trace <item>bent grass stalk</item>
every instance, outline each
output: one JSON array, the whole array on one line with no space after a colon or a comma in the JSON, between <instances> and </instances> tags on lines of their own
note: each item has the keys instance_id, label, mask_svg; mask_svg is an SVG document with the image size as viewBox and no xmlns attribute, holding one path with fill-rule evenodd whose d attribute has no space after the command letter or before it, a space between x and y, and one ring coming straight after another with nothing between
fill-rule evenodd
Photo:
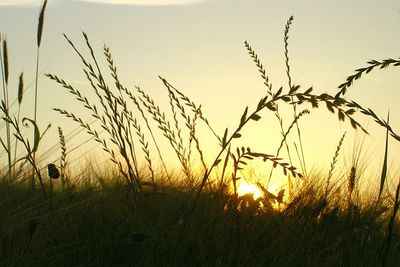
<instances>
[{"instance_id":1,"label":"bent grass stalk","mask_svg":"<svg viewBox=\"0 0 400 267\"><path fill-rule=\"evenodd\" d=\"M136 89L139 94L139 99L147 111L152 117L154 121L158 123L158 127L162 132L165 138L166 137L178 158L181 165L184 173L186 177L190 178L190 170L186 158L183 153L182 149L179 146L179 142L175 133L172 129L170 123L167 119L165 113L161 111L159 106L155 104L154 100L139 87L136 87Z\"/></svg>"},{"instance_id":2,"label":"bent grass stalk","mask_svg":"<svg viewBox=\"0 0 400 267\"><path fill-rule=\"evenodd\" d=\"M259 72L264 82L263 82L267 89L268 94L272 97L273 95L272 84L270 83L268 75L267 76L266 71L257 54L250 44L246 41L244 43L248 53L251 57L256 65ZM274 112L277 119L279 123L281 134L283 137L285 132L284 130L283 119L279 111L279 105L275 103L274 102L275 107L275 111ZM286 138L284 138L285 145L288 156L289 162L290 163L292 164L290 149L288 144ZM277 158L280 154L276 154ZM272 174L271 172L270 177ZM273 172L273 170L270 171Z\"/></svg>"},{"instance_id":3,"label":"bent grass stalk","mask_svg":"<svg viewBox=\"0 0 400 267\"><path fill-rule=\"evenodd\" d=\"M291 75L290 73L289 54L289 48L288 50L289 41L288 43L289 37L289 30L294 18L292 15L288 20L285 26L284 35L284 47L285 53L284 51L285 58L286 72L288 79L288 84L289 88L293 88ZM298 139L300 148L301 158L299 158L302 169L305 175L307 175L307 173L304 155L304 151L302 142L301 133L297 118L297 108L296 104L292 104L294 116L296 126Z\"/></svg>"},{"instance_id":4,"label":"bent grass stalk","mask_svg":"<svg viewBox=\"0 0 400 267\"><path fill-rule=\"evenodd\" d=\"M241 117L238 127L228 137L228 129L225 130L222 140L222 146L209 169L205 172L194 198L193 206L188 213L188 217L190 217L197 204L196 203L212 171L221 161L220 157L227 147L228 147L232 140L240 138L242 129L251 121L258 121L261 117L259 114L262 110L267 109L273 111L275 111L274 105L279 101L283 101L285 103L294 104L294 103L298 104L309 103L315 108L319 107L320 102L325 103L327 108L333 113L337 112L339 120L343 121L347 118L355 130L359 128L366 132L366 130L351 116L354 114L355 110L351 108L347 108L346 104L349 103L346 100L341 98L338 100L327 94L316 95L311 94L314 89L310 88L303 92L298 92L299 87L292 87L287 94L282 94L283 88L279 89L276 94L275 93L269 101L269 94L262 98L261 98L256 108L248 116L248 106L245 110ZM294 177L296 177L295 168L292 166L288 168ZM267 160L280 159L272 156L270 158L266 158ZM278 166L274 163L274 167Z\"/></svg>"},{"instance_id":5,"label":"bent grass stalk","mask_svg":"<svg viewBox=\"0 0 400 267\"><path fill-rule=\"evenodd\" d=\"M166 87L169 93L171 105L172 110L174 111L174 104L180 111L181 115L185 121L185 125L189 131L189 151L187 157L187 162L190 162L191 148L191 144L194 140L196 149L200 157L201 162L204 170L208 169L207 168L204 158L202 149L201 148L199 139L196 134L196 122L197 118L201 118L202 116L201 111L201 107L197 107L194 103L187 98L182 99L182 95L179 90L174 87L163 78L159 77L162 81ZM175 91L186 104L188 106L192 108L192 112L194 113L194 117L191 117L186 111L184 107L180 102L178 97L174 93ZM177 127L178 127L178 123L175 115L174 114L174 119ZM179 137L179 130L178 135Z\"/></svg>"},{"instance_id":6,"label":"bent grass stalk","mask_svg":"<svg viewBox=\"0 0 400 267\"><path fill-rule=\"evenodd\" d=\"M117 73L117 69L114 63L109 47L104 46L103 50L106 57L111 74L114 79L116 87L120 89L120 101L123 101L123 97L122 92L124 92L134 103L136 107L140 113L152 138L154 144L158 152L159 157L169 181L171 180L170 176L160 150L158 143L155 138L152 130L149 124L149 122L143 111L143 110L138 101L136 97L127 88L122 85L120 81ZM150 168L151 164L150 159L148 148L143 147L142 143L142 150L143 148L147 151L145 153L148 155L149 159L147 159L150 170L153 176L154 173L152 168Z\"/></svg>"}]
</instances>

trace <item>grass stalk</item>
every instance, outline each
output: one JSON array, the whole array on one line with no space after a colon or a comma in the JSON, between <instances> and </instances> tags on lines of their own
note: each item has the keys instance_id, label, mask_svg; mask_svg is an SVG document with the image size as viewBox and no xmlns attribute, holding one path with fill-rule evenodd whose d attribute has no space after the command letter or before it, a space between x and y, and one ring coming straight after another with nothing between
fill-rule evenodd
<instances>
[{"instance_id":1,"label":"grass stalk","mask_svg":"<svg viewBox=\"0 0 400 267\"><path fill-rule=\"evenodd\" d=\"M292 80L290 72L289 55L289 48L288 50L289 41L288 43L289 37L289 30L294 18L291 16L288 20L285 26L284 37L284 44L285 51L284 53L285 57L286 73L288 78L288 82L289 88L292 88ZM301 133L297 118L297 104L292 104L294 116L296 127L297 133L300 149L301 156L300 161L301 166L304 174L307 175L306 162L305 164L304 150L301 135Z\"/></svg>"},{"instance_id":2,"label":"grass stalk","mask_svg":"<svg viewBox=\"0 0 400 267\"><path fill-rule=\"evenodd\" d=\"M388 162L388 150L389 136L389 132L390 131L386 130L385 147L383 163L381 174L380 185L379 189L379 193L377 202L379 202L380 199L384 188L385 182L387 178L387 173L388 165L387 160ZM386 123L389 124L389 113L388 111L387 119Z\"/></svg>"},{"instance_id":3,"label":"grass stalk","mask_svg":"<svg viewBox=\"0 0 400 267\"><path fill-rule=\"evenodd\" d=\"M345 138L346 134L346 131L342 136L336 148L336 150L334 156L330 165L330 167L327 179L326 181L325 194L324 198L327 199L328 195L328 194L330 191L330 181L333 175L333 172L335 168L339 154Z\"/></svg>"},{"instance_id":4,"label":"grass stalk","mask_svg":"<svg viewBox=\"0 0 400 267\"><path fill-rule=\"evenodd\" d=\"M9 78L9 66L8 51L8 47L6 38L0 38L1 43L2 47L0 48L1 60L2 79L3 83L3 99L5 106L5 116L8 116L10 111L9 100L8 84ZM8 165L8 170L7 177L10 182L12 178L12 162L11 139L11 132L9 123L6 123L6 144L2 143L3 146L6 151L7 155Z\"/></svg>"},{"instance_id":5,"label":"grass stalk","mask_svg":"<svg viewBox=\"0 0 400 267\"><path fill-rule=\"evenodd\" d=\"M389 220L388 226L387 235L385 243L385 248L382 259L382 266L385 267L387 264L388 256L390 251L390 247L393 239L394 231L394 225L397 213L399 209L400 203L399 198L400 200L400 180L399 182L396 189L396 190L392 214Z\"/></svg>"},{"instance_id":6,"label":"grass stalk","mask_svg":"<svg viewBox=\"0 0 400 267\"><path fill-rule=\"evenodd\" d=\"M66 159L67 155L67 151L65 137L64 135L61 127L58 127L59 139L61 149L60 166L60 172L61 188L64 192L67 180L66 171L67 161Z\"/></svg>"},{"instance_id":7,"label":"grass stalk","mask_svg":"<svg viewBox=\"0 0 400 267\"><path fill-rule=\"evenodd\" d=\"M39 75L40 53L40 49L42 41L43 30L44 26L44 20L45 12L47 4L47 0L44 0L40 13L38 22L37 37L37 45L36 58L35 79L35 83L34 104L34 117L33 119L37 125L38 122L37 118L38 108L38 85ZM35 185L35 173L37 173L37 171L33 170L32 177L32 188L34 191ZM36 162L35 157L36 159L36 151L35 151L32 156L33 156L33 162L37 163Z\"/></svg>"},{"instance_id":8,"label":"grass stalk","mask_svg":"<svg viewBox=\"0 0 400 267\"><path fill-rule=\"evenodd\" d=\"M24 86L24 82L23 73L21 73L19 77L18 92L18 106L17 121L20 121L20 115L22 102L23 98ZM18 141L16 138L15 142L14 157L14 174L15 172L16 165L17 159Z\"/></svg>"}]
</instances>

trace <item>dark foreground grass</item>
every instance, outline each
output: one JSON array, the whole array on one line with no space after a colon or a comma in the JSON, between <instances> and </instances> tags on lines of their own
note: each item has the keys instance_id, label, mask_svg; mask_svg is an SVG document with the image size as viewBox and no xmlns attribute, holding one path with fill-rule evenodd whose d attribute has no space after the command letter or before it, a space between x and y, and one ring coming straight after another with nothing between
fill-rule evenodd
<instances>
[{"instance_id":1,"label":"dark foreground grass","mask_svg":"<svg viewBox=\"0 0 400 267\"><path fill-rule=\"evenodd\" d=\"M286 208L276 211L256 209L255 202L245 198L239 199L240 211L234 213L232 198L215 190L204 191L199 198L197 207L186 222L192 193L176 188L161 188L156 192L128 193L126 185L114 183L98 188L86 186L63 192L55 192L51 199L44 201L40 191L32 192L29 186L0 182L0 266L381 266L387 231L388 214L379 206L374 213L374 205L346 205L340 200L326 200L318 188L311 186L302 189ZM393 242L388 255L386 266L398 266L400 259L399 229L395 227Z\"/></svg>"}]
</instances>

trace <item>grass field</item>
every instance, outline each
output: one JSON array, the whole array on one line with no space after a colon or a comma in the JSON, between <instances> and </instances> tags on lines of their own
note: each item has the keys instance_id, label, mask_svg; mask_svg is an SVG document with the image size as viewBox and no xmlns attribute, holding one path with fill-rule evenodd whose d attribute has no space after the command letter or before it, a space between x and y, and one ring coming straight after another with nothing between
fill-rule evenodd
<instances>
[{"instance_id":1,"label":"grass field","mask_svg":"<svg viewBox=\"0 0 400 267\"><path fill-rule=\"evenodd\" d=\"M400 65L400 60L390 58L380 61L372 60L349 77L339 87L336 95L315 94L313 88L304 89L294 84L290 72L288 41L293 17L288 18L284 33L286 71L288 80L287 87L274 88L256 52L246 40L245 47L266 88L266 92L255 107L245 107L237 127L218 134L204 115L200 106L162 77L158 77L167 89L170 111L163 111L141 87L126 88L120 80L110 49L105 45L101 57L96 54L87 34L83 33L87 54L65 34L66 41L78 56L93 97L89 97L57 74L47 73L45 77L69 92L73 101L79 102L96 124L89 123L80 113L55 107L55 111L72 120L97 142L109 158L109 164L98 173L88 164L83 176L69 168L66 140L62 127L58 127L60 156L57 164L48 163L40 157L39 145L46 140L46 129L40 129L38 123L47 119L37 113L39 82L40 51L47 1L44 1L38 20L34 113L31 118L19 118L24 99L24 74L19 75L18 112L11 112L8 91L9 66L7 40L1 38L1 68L4 93L1 108L5 127L0 140L6 156L0 182L0 266L400 266L400 232L398 215L400 184L388 185L388 161L389 137L400 142L400 136L391 128L389 113L386 119L380 118L374 111L346 98L346 94L356 80L372 71ZM350 168L338 178L335 171L345 137L345 133L339 141L327 174L307 170L299 121L313 109L325 107L341 121L348 123L357 131L368 133L355 118L355 114L369 117L386 130L383 164L379 177L370 177L379 181L379 187L366 196L360 188L359 179L364 174L356 151ZM281 139L276 151L265 153L253 148L234 146L232 142L240 140L248 125L257 123L266 113L276 117L280 125ZM243 187L243 174L247 165L258 160L272 166L263 179ZM219 151L210 163L198 130L201 124L219 142ZM161 143L169 145L178 163L178 169L169 169L163 156ZM287 179L284 186L276 190L271 189L271 176L279 172ZM289 124L285 127L281 106L288 106L294 111ZM33 138L21 129L27 124L34 130ZM295 149L289 149L288 136L294 136L296 143ZM105 60L108 69L102 69L100 60Z\"/></svg>"}]
</instances>

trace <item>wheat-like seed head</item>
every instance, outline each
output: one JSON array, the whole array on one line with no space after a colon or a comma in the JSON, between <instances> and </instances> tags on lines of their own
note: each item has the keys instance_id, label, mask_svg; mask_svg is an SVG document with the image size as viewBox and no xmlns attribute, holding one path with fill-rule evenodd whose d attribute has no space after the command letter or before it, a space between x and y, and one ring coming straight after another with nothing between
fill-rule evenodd
<instances>
[{"instance_id":1,"label":"wheat-like seed head","mask_svg":"<svg viewBox=\"0 0 400 267\"><path fill-rule=\"evenodd\" d=\"M41 43L43 30L44 22L44 17L45 11L47 4L47 0L45 0L42 6L42 8L40 14L38 23L37 38L37 46L40 47Z\"/></svg>"},{"instance_id":2,"label":"wheat-like seed head","mask_svg":"<svg viewBox=\"0 0 400 267\"><path fill-rule=\"evenodd\" d=\"M3 43L3 57L4 75L6 85L8 84L9 76L9 64L8 51L8 47L6 38L4 38Z\"/></svg>"},{"instance_id":3,"label":"wheat-like seed head","mask_svg":"<svg viewBox=\"0 0 400 267\"><path fill-rule=\"evenodd\" d=\"M353 166L351 169L350 174L348 180L348 190L350 195L351 195L355 188L356 182L356 168Z\"/></svg>"},{"instance_id":4,"label":"wheat-like seed head","mask_svg":"<svg viewBox=\"0 0 400 267\"><path fill-rule=\"evenodd\" d=\"M18 102L20 106L21 104L23 99L23 95L24 85L23 73L21 73L19 77L18 94Z\"/></svg>"}]
</instances>

